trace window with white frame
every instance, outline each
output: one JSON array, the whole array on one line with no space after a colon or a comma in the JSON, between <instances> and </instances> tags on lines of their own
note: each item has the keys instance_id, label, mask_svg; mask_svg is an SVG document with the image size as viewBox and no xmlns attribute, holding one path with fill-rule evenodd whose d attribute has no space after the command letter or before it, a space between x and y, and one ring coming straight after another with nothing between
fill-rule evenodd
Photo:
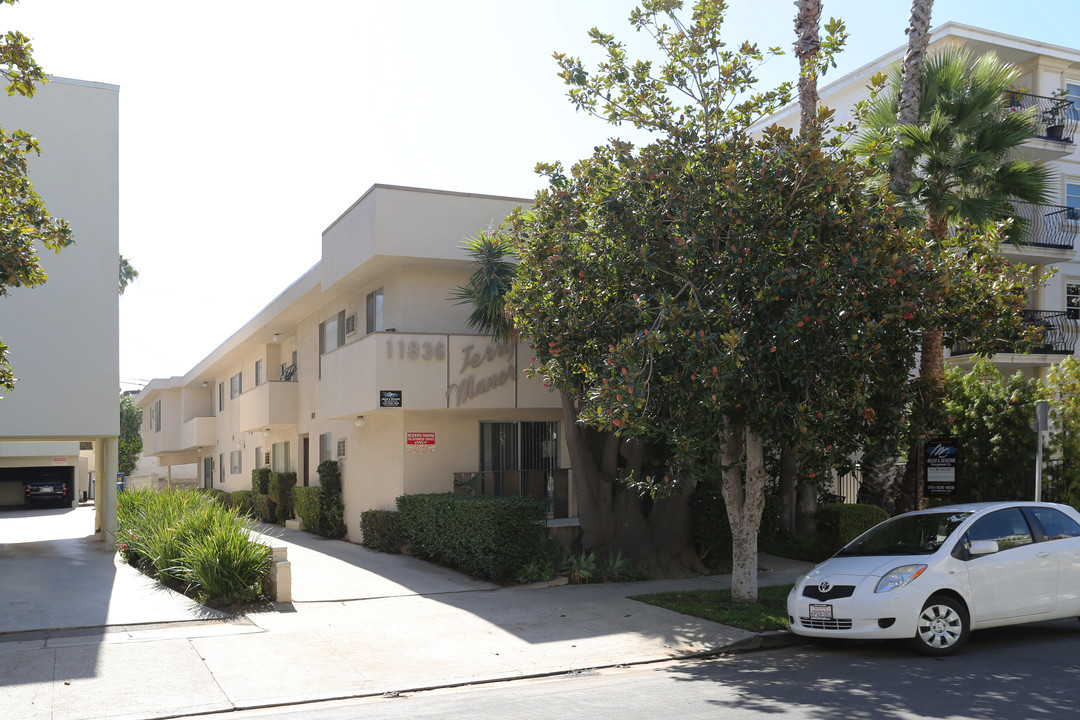
<instances>
[{"instance_id":1,"label":"window with white frame","mask_svg":"<svg viewBox=\"0 0 1080 720\"><path fill-rule=\"evenodd\" d=\"M345 312L343 309L334 316L320 324L320 354L324 354L336 349L344 344L345 340Z\"/></svg>"},{"instance_id":2,"label":"window with white frame","mask_svg":"<svg viewBox=\"0 0 1080 720\"><path fill-rule=\"evenodd\" d=\"M1069 220L1080 220L1080 182L1065 182L1065 204L1068 209L1066 216Z\"/></svg>"},{"instance_id":3,"label":"window with white frame","mask_svg":"<svg viewBox=\"0 0 1080 720\"><path fill-rule=\"evenodd\" d=\"M154 432L160 432L161 428L161 401L159 398L152 407L151 416L151 421L153 425Z\"/></svg>"},{"instance_id":4,"label":"window with white frame","mask_svg":"<svg viewBox=\"0 0 1080 720\"><path fill-rule=\"evenodd\" d=\"M262 446L256 446L254 452L254 467L258 468L263 466L263 450Z\"/></svg>"},{"instance_id":5,"label":"window with white frame","mask_svg":"<svg viewBox=\"0 0 1080 720\"><path fill-rule=\"evenodd\" d=\"M242 470L242 450L235 450L230 452L230 474L240 474Z\"/></svg>"},{"instance_id":6,"label":"window with white frame","mask_svg":"<svg viewBox=\"0 0 1080 720\"><path fill-rule=\"evenodd\" d=\"M1080 277L1071 277L1065 279L1065 305L1068 319L1080 319Z\"/></svg>"},{"instance_id":7,"label":"window with white frame","mask_svg":"<svg viewBox=\"0 0 1080 720\"><path fill-rule=\"evenodd\" d=\"M383 307L383 288L380 288L366 295L366 334L370 334L374 332L380 332L384 330Z\"/></svg>"},{"instance_id":8,"label":"window with white frame","mask_svg":"<svg viewBox=\"0 0 1080 720\"><path fill-rule=\"evenodd\" d=\"M255 385L257 386L262 385L265 381L265 365L264 360L260 359L255 361Z\"/></svg>"},{"instance_id":9,"label":"window with white frame","mask_svg":"<svg viewBox=\"0 0 1080 720\"><path fill-rule=\"evenodd\" d=\"M336 448L336 458L340 460L346 458L346 439L342 438L337 441Z\"/></svg>"},{"instance_id":10,"label":"window with white frame","mask_svg":"<svg viewBox=\"0 0 1080 720\"><path fill-rule=\"evenodd\" d=\"M290 442L272 443L271 458L271 469L275 472L285 472L289 471L290 463Z\"/></svg>"},{"instance_id":11,"label":"window with white frame","mask_svg":"<svg viewBox=\"0 0 1080 720\"><path fill-rule=\"evenodd\" d=\"M220 452L219 457L219 481L224 483L225 479L226 470L225 459L225 454Z\"/></svg>"},{"instance_id":12,"label":"window with white frame","mask_svg":"<svg viewBox=\"0 0 1080 720\"><path fill-rule=\"evenodd\" d=\"M224 382L219 383L218 394L218 408L220 412L224 410Z\"/></svg>"},{"instance_id":13,"label":"window with white frame","mask_svg":"<svg viewBox=\"0 0 1080 720\"><path fill-rule=\"evenodd\" d=\"M233 376L230 380L230 399L234 399L242 393L242 372Z\"/></svg>"},{"instance_id":14,"label":"window with white frame","mask_svg":"<svg viewBox=\"0 0 1080 720\"><path fill-rule=\"evenodd\" d=\"M323 462L332 458L332 433L325 433L319 435L319 463Z\"/></svg>"}]
</instances>

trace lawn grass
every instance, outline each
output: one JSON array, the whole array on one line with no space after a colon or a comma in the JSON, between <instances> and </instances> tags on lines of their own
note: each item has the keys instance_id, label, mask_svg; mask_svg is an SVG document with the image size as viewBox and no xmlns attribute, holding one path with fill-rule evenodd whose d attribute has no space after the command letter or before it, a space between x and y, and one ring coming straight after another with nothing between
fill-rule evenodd
<instances>
[{"instance_id":1,"label":"lawn grass","mask_svg":"<svg viewBox=\"0 0 1080 720\"><path fill-rule=\"evenodd\" d=\"M665 592L630 597L635 600L703 619L754 632L773 630L783 630L788 628L786 598L793 585L759 587L757 604L734 603L731 599L730 590L698 590L678 592Z\"/></svg>"}]
</instances>

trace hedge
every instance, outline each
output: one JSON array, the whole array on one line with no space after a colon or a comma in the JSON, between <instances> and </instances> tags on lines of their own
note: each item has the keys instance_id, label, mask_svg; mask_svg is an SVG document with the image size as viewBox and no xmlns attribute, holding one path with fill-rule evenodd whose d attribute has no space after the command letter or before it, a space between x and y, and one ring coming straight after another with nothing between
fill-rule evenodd
<instances>
[{"instance_id":1,"label":"hedge","mask_svg":"<svg viewBox=\"0 0 1080 720\"><path fill-rule=\"evenodd\" d=\"M252 469L252 492L256 494L268 494L268 487L271 471L270 467L260 467Z\"/></svg>"},{"instance_id":2,"label":"hedge","mask_svg":"<svg viewBox=\"0 0 1080 720\"><path fill-rule=\"evenodd\" d=\"M544 503L530 498L433 494L429 495L404 495L396 498L403 531L412 543L412 554L462 571L472 576L493 581L501 581L509 578L524 565L536 557L546 536L545 518L546 508Z\"/></svg>"},{"instance_id":3,"label":"hedge","mask_svg":"<svg viewBox=\"0 0 1080 720\"><path fill-rule=\"evenodd\" d=\"M256 494L252 496L252 509L256 518L262 522L274 524L278 523L276 509L278 507L267 494Z\"/></svg>"},{"instance_id":4,"label":"hedge","mask_svg":"<svg viewBox=\"0 0 1080 720\"><path fill-rule=\"evenodd\" d=\"M699 489L692 493L689 500L693 527L692 536L701 556L711 555L726 560L730 559L732 552L732 542L731 531L724 500L721 492ZM758 533L759 539L778 536L780 511L779 498L767 493Z\"/></svg>"},{"instance_id":5,"label":"hedge","mask_svg":"<svg viewBox=\"0 0 1080 720\"><path fill-rule=\"evenodd\" d=\"M887 511L876 506L861 504L829 504L818 506L816 518L818 537L823 547L830 552L836 551L867 530L889 518Z\"/></svg>"},{"instance_id":6,"label":"hedge","mask_svg":"<svg viewBox=\"0 0 1080 720\"><path fill-rule=\"evenodd\" d=\"M297 481L297 476L295 472L271 472L267 485L267 495L282 509L276 512L284 520L293 517L294 511L293 490Z\"/></svg>"},{"instance_id":7,"label":"hedge","mask_svg":"<svg viewBox=\"0 0 1080 720\"><path fill-rule=\"evenodd\" d=\"M321 491L318 486L310 487L297 487L293 489L293 496L296 514L302 521L304 529L310 531L319 526L321 506L319 500Z\"/></svg>"},{"instance_id":8,"label":"hedge","mask_svg":"<svg viewBox=\"0 0 1080 720\"><path fill-rule=\"evenodd\" d=\"M253 515L253 495L252 491L246 490L238 490L232 492L230 502L231 507L237 510L240 515Z\"/></svg>"},{"instance_id":9,"label":"hedge","mask_svg":"<svg viewBox=\"0 0 1080 720\"><path fill-rule=\"evenodd\" d=\"M362 546L386 553L400 553L403 544L407 543L407 538L402 528L400 513L396 511L384 510L368 510L361 513Z\"/></svg>"}]
</instances>

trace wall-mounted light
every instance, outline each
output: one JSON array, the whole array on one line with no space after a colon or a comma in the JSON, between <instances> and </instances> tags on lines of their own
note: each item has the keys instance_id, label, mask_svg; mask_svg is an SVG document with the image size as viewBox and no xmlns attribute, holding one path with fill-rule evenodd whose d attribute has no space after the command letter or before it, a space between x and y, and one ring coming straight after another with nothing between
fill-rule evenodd
<instances>
[{"instance_id":1,"label":"wall-mounted light","mask_svg":"<svg viewBox=\"0 0 1080 720\"><path fill-rule=\"evenodd\" d=\"M202 387L206 388L209 384L208 381L203 381L202 383Z\"/></svg>"},{"instance_id":2,"label":"wall-mounted light","mask_svg":"<svg viewBox=\"0 0 1080 720\"><path fill-rule=\"evenodd\" d=\"M280 340L280 334L278 333L274 333L273 336L273 342L277 344Z\"/></svg>"},{"instance_id":3,"label":"wall-mounted light","mask_svg":"<svg viewBox=\"0 0 1080 720\"><path fill-rule=\"evenodd\" d=\"M236 445L237 449L242 449L245 447L245 443L243 441L239 441Z\"/></svg>"},{"instance_id":4,"label":"wall-mounted light","mask_svg":"<svg viewBox=\"0 0 1080 720\"><path fill-rule=\"evenodd\" d=\"M360 428L364 427L366 422L363 416L358 416L354 422L355 427Z\"/></svg>"},{"instance_id":5,"label":"wall-mounted light","mask_svg":"<svg viewBox=\"0 0 1080 720\"><path fill-rule=\"evenodd\" d=\"M264 438L268 438L270 435L270 431L268 427L263 433Z\"/></svg>"},{"instance_id":6,"label":"wall-mounted light","mask_svg":"<svg viewBox=\"0 0 1080 720\"><path fill-rule=\"evenodd\" d=\"M197 449L197 453L202 453L203 449L201 446L198 446Z\"/></svg>"}]
</instances>

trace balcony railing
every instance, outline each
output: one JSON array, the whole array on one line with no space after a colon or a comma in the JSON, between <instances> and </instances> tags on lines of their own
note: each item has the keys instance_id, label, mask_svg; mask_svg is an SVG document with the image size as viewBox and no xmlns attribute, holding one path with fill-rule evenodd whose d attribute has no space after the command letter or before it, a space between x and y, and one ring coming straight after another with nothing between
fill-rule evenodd
<instances>
[{"instance_id":1,"label":"balcony railing","mask_svg":"<svg viewBox=\"0 0 1080 720\"><path fill-rule=\"evenodd\" d=\"M1072 355L1075 347L1075 337L1072 331L1077 327L1078 321L1068 317L1067 311L1023 310L1022 317L1025 322L1039 329L1042 341L1030 350L1031 354L1047 354ZM952 356L969 355L981 350L961 341L955 341L951 351ZM994 353L1016 353L1016 348L1003 345L999 345L991 349Z\"/></svg>"},{"instance_id":2,"label":"balcony railing","mask_svg":"<svg viewBox=\"0 0 1080 720\"><path fill-rule=\"evenodd\" d=\"M538 469L533 470L482 471L476 472L454 472L455 492L466 494L494 496L514 496L529 497L546 503L548 518L569 518L569 469Z\"/></svg>"},{"instance_id":3,"label":"balcony railing","mask_svg":"<svg viewBox=\"0 0 1080 720\"><path fill-rule=\"evenodd\" d=\"M1080 110L1073 106L1069 98L1040 96L1008 90L1005 94L1005 111L1021 111L1034 107L1032 122L1033 132L1035 136L1060 142L1071 143L1080 123Z\"/></svg>"},{"instance_id":4,"label":"balcony railing","mask_svg":"<svg viewBox=\"0 0 1080 720\"><path fill-rule=\"evenodd\" d=\"M280 381L287 382L292 382L297 380L297 363L292 363L291 365L282 367L280 378Z\"/></svg>"},{"instance_id":5,"label":"balcony railing","mask_svg":"<svg viewBox=\"0 0 1080 720\"><path fill-rule=\"evenodd\" d=\"M1018 201L1014 206L1015 217L1018 222L1010 232L1011 238L1015 245L1066 250L1074 250L1076 234L1080 228L1080 208L1073 208L1055 205L1040 205Z\"/></svg>"}]
</instances>

